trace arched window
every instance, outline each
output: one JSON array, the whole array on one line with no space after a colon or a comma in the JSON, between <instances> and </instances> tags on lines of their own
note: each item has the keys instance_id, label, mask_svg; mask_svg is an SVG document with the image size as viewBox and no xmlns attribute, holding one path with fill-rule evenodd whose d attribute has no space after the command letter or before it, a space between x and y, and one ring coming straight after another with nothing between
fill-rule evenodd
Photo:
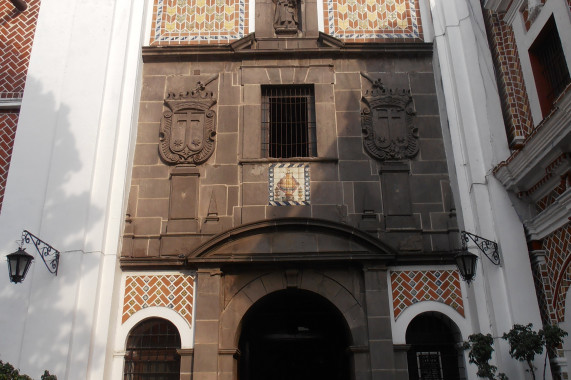
<instances>
[{"instance_id":1,"label":"arched window","mask_svg":"<svg viewBox=\"0 0 571 380\"><path fill-rule=\"evenodd\" d=\"M136 325L131 331L128 338L125 357L124 376L124 380L180 380L180 357L177 351L181 346L181 342L179 333L175 326L170 322L166 320L158 318L152 318L143 321Z\"/></svg>"}]
</instances>

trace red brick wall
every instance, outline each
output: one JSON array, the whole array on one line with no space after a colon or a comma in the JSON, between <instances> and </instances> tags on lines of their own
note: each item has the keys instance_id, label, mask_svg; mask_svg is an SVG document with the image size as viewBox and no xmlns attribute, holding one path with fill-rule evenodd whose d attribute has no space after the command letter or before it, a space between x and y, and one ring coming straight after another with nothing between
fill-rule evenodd
<instances>
[{"instance_id":1,"label":"red brick wall","mask_svg":"<svg viewBox=\"0 0 571 380\"><path fill-rule=\"evenodd\" d=\"M546 251L546 259L548 270L548 276L547 281L550 281L553 292L552 299L548 300L555 312L556 321L560 322L564 322L565 304L565 297L571 283L571 223L568 223L567 225L557 230L543 240L542 248Z\"/></svg>"},{"instance_id":2,"label":"red brick wall","mask_svg":"<svg viewBox=\"0 0 571 380\"><path fill-rule=\"evenodd\" d=\"M503 21L503 15L483 9L488 38L493 57L502 106L502 110L509 144L512 149L520 148L520 141L532 131L533 125L527 93L523 80L523 76L514 34L512 28Z\"/></svg>"},{"instance_id":3,"label":"red brick wall","mask_svg":"<svg viewBox=\"0 0 571 380\"><path fill-rule=\"evenodd\" d=\"M40 0L27 0L28 6L27 10L23 12L17 12L10 1L0 1L0 52L1 56L0 63L0 100L22 98L30 56L40 5ZM14 138L18 121L19 111L18 109L0 111L0 211L2 205Z\"/></svg>"},{"instance_id":4,"label":"red brick wall","mask_svg":"<svg viewBox=\"0 0 571 380\"><path fill-rule=\"evenodd\" d=\"M10 163L14 138L19 115L17 111L10 110L8 111L0 111L0 208L3 202L4 193L6 180Z\"/></svg>"},{"instance_id":5,"label":"red brick wall","mask_svg":"<svg viewBox=\"0 0 571 380\"><path fill-rule=\"evenodd\" d=\"M541 242L541 249L545 251L545 264L534 266L534 277L543 319L545 323L554 323L563 322L565 318L565 299L569 288L571 284L571 222L545 237Z\"/></svg>"}]
</instances>

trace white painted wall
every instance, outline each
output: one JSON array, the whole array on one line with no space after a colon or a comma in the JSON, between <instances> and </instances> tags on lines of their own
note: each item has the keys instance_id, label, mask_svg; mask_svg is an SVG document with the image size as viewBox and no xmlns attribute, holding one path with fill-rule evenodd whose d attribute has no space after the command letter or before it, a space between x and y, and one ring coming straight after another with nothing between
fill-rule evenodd
<instances>
[{"instance_id":1,"label":"white painted wall","mask_svg":"<svg viewBox=\"0 0 571 380\"><path fill-rule=\"evenodd\" d=\"M102 379L111 311L112 290L117 282L117 255L129 167L139 84L140 52L144 1L86 0L43 0L41 6L0 221L0 257L13 252L23 229L27 229L61 251L59 274L56 278L47 271L38 255L28 248L36 259L24 283L16 285L9 283L7 273L0 276L0 324L4 325L0 346L0 359L9 362L36 379L47 368L61 379Z\"/></svg>"},{"instance_id":2,"label":"white painted wall","mask_svg":"<svg viewBox=\"0 0 571 380\"><path fill-rule=\"evenodd\" d=\"M443 117L448 123L443 126L451 173L452 183L461 228L499 243L502 262L501 266L496 266L476 250L471 250L480 256L476 280L467 290L468 305L467 316L474 332L490 333L495 337L496 365L511 378L524 379L528 378L523 366L509 357L507 343L499 337L516 323L525 324L532 322L538 330L541 324L523 227L513 207L506 191L491 173L495 165L509 156L509 152L491 58L481 11L479 0L430 0L430 7L434 29L437 80L442 82L442 95L445 107ZM536 366L542 369L543 358L538 358Z\"/></svg>"}]
</instances>

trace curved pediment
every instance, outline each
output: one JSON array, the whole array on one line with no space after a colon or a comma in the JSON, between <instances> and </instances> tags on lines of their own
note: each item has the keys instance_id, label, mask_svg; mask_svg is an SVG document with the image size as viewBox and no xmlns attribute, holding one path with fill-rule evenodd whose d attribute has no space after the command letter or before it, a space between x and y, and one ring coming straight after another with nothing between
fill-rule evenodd
<instances>
[{"instance_id":1,"label":"curved pediment","mask_svg":"<svg viewBox=\"0 0 571 380\"><path fill-rule=\"evenodd\" d=\"M244 225L215 236L186 256L187 262L267 262L320 260L335 261L360 260L380 260L387 261L395 258L396 252L390 247L374 237L362 231L343 224L323 220L303 218L286 218L261 221Z\"/></svg>"}]
</instances>

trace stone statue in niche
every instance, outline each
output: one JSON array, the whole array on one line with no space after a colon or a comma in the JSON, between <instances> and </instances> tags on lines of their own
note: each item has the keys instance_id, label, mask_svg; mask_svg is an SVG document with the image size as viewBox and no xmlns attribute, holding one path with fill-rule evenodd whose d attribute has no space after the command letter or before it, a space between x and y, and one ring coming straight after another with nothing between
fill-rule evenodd
<instances>
[{"instance_id":1,"label":"stone statue in niche","mask_svg":"<svg viewBox=\"0 0 571 380\"><path fill-rule=\"evenodd\" d=\"M299 0L273 0L275 4L274 27L276 34L296 34L298 30L299 21L298 16L298 10Z\"/></svg>"},{"instance_id":2,"label":"stone statue in niche","mask_svg":"<svg viewBox=\"0 0 571 380\"><path fill-rule=\"evenodd\" d=\"M211 156L214 150L216 132L215 127L216 113L211 109L216 103L213 92L205 90L207 85L218 78L218 73L203 83L198 81L195 90L178 93L169 93L165 101L165 106L169 109L163 113L159 137L160 141L159 148L160 155L164 161L170 164L202 164Z\"/></svg>"},{"instance_id":3,"label":"stone statue in niche","mask_svg":"<svg viewBox=\"0 0 571 380\"><path fill-rule=\"evenodd\" d=\"M381 161L409 159L414 157L418 152L418 129L413 125L414 111L410 90L388 89L384 86L380 79L374 80L366 73L361 72L362 76L369 80L373 85L371 90L367 90L362 99L366 106L362 109L361 116L364 148L370 156Z\"/></svg>"}]
</instances>

